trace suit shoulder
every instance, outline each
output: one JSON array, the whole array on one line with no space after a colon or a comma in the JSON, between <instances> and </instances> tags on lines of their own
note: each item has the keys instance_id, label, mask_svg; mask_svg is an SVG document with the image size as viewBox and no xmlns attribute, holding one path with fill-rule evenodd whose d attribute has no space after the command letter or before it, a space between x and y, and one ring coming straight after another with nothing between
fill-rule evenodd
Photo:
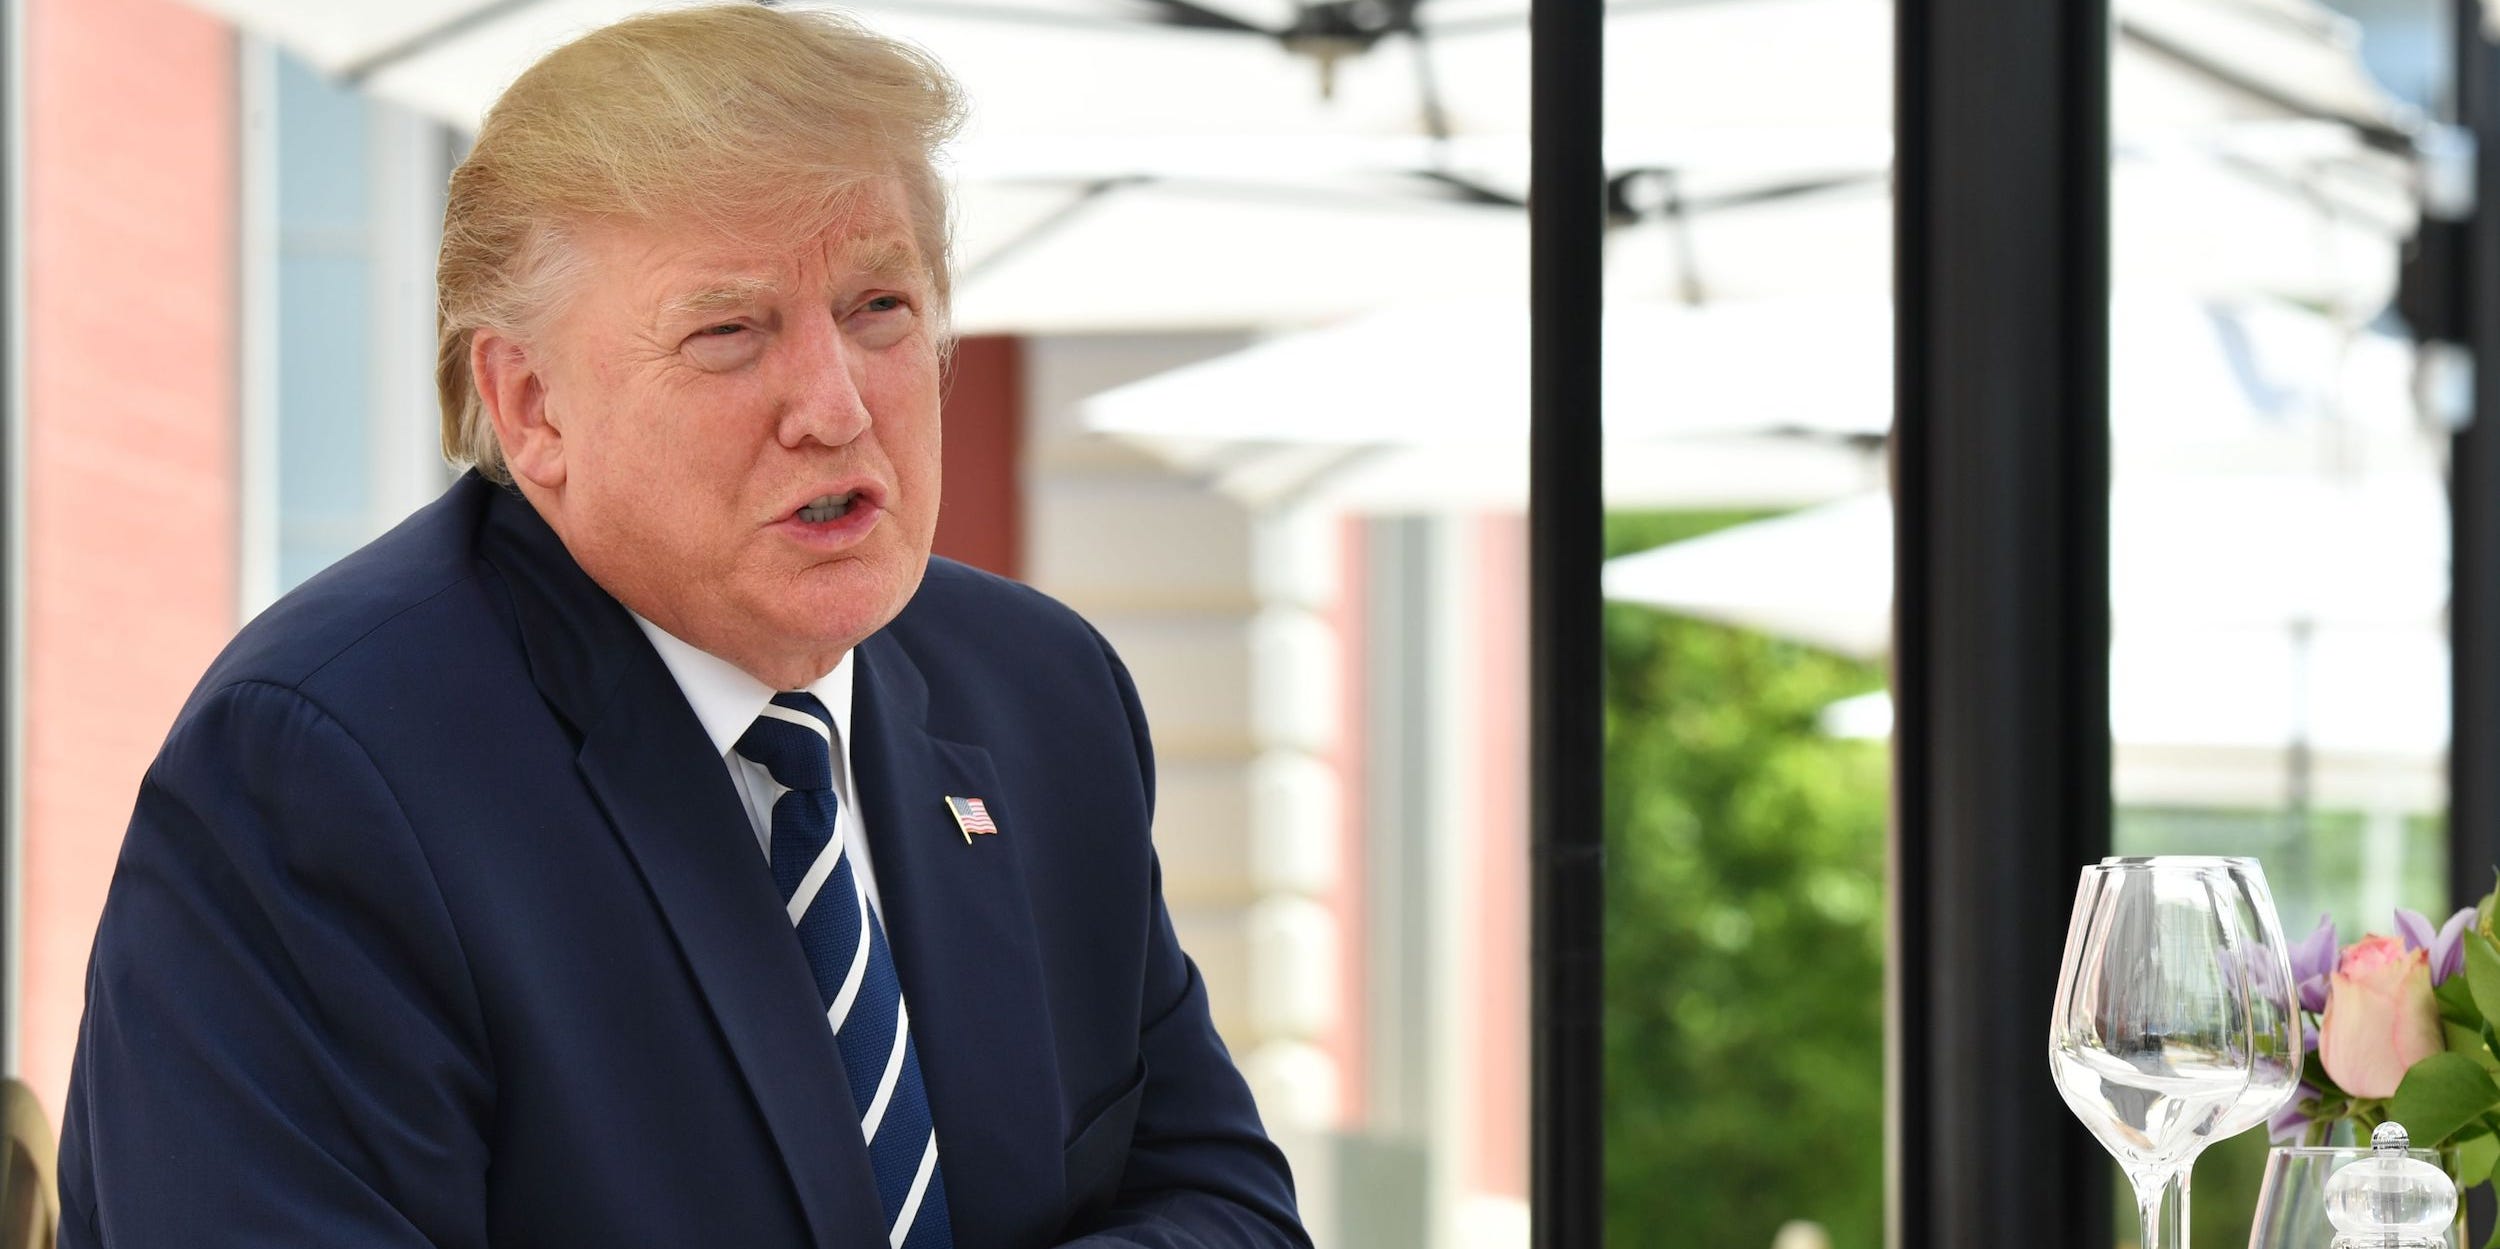
<instances>
[{"instance_id":1,"label":"suit shoulder","mask_svg":"<svg viewBox=\"0 0 2500 1249\"><path fill-rule=\"evenodd\" d=\"M920 589L886 631L886 636L911 657L943 704L979 690L980 698L1005 697L1009 690L1058 708L1096 707L1134 717L1134 692L1125 667L1108 641L1078 612L1041 591L1008 578L943 559L933 559Z\"/></svg>"},{"instance_id":2,"label":"suit shoulder","mask_svg":"<svg viewBox=\"0 0 2500 1249\"><path fill-rule=\"evenodd\" d=\"M407 618L452 603L486 608L490 600L481 582L474 544L482 504L474 491L494 488L466 478L447 493L377 539L291 590L243 626L207 670L190 698L193 705L220 688L243 683L264 683L300 689L347 657L369 650L452 643L443 629L407 627Z\"/></svg>"},{"instance_id":3,"label":"suit shoulder","mask_svg":"<svg viewBox=\"0 0 2500 1249\"><path fill-rule=\"evenodd\" d=\"M941 557L931 557L921 587L892 626L905 635L930 630L995 632L1002 637L1021 637L1029 641L1057 641L1102 646L1099 634L1073 609L1049 595L1019 581Z\"/></svg>"}]
</instances>

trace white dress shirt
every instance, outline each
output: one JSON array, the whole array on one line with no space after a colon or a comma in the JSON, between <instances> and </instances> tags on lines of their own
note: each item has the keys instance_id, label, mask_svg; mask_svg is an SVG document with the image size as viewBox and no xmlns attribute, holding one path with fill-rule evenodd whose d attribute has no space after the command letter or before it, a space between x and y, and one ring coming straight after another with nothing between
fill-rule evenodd
<instances>
[{"instance_id":1,"label":"white dress shirt","mask_svg":"<svg viewBox=\"0 0 2500 1249\"><path fill-rule=\"evenodd\" d=\"M735 746L777 691L731 663L671 635L638 614L632 614L680 688L718 752L745 807L755 836L769 863L772 806L787 789L776 782L766 768L735 753ZM838 801L837 830L854 873L873 908L882 909L850 766L851 719L855 658L848 652L832 671L803 688L827 707L835 726L831 781Z\"/></svg>"}]
</instances>

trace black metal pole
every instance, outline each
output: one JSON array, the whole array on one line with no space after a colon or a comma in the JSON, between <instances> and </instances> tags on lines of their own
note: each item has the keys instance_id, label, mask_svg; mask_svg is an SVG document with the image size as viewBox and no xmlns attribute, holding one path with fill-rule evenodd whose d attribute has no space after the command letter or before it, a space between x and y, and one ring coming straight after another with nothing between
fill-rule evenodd
<instances>
[{"instance_id":1,"label":"black metal pole","mask_svg":"<svg viewBox=\"0 0 2500 1249\"><path fill-rule=\"evenodd\" d=\"M2460 284L2454 296L2462 335L2474 364L2469 416L2451 444L2452 588L2450 619L2453 665L2449 832L2451 887L2461 905L2491 889L2495 865L2500 865L2500 775L2492 765L2500 756L2500 465L2500 214L2490 210L2500 203L2500 63L2500 50L2482 35L2481 6L2476 0L2454 0L2456 122L2475 136L2474 207L2464 217Z\"/></svg>"},{"instance_id":2,"label":"black metal pole","mask_svg":"<svg viewBox=\"0 0 2500 1249\"><path fill-rule=\"evenodd\" d=\"M1889 1243L1899 1249L2108 1249L2110 1161L2063 1106L2048 1076L2044 1036L2078 867L2107 853L2111 812L2108 716L2108 0L1899 0L1896 52L1896 776L1887 1062L1891 1086Z\"/></svg>"},{"instance_id":3,"label":"black metal pole","mask_svg":"<svg viewBox=\"0 0 2500 1249\"><path fill-rule=\"evenodd\" d=\"M2451 275L2426 275L2455 282L2445 302L2458 324L2446 328L2461 337L2473 362L2470 407L2450 447L2452 719L2449 761L2448 858L2451 895L2462 906L2492 888L2494 867L2500 865L2500 779L2492 765L2500 756L2500 560L2500 216L2492 207L2500 204L2500 53L2484 35L2482 5L2478 0L2453 0L2454 118L2475 140L2472 207L2452 234L2463 252ZM2494 1220L2491 1199L2479 1188L2469 1203L2471 1244L2484 1244ZM2426 242L2438 227L2426 219L2422 230ZM2429 206L2457 210L2463 204Z\"/></svg>"},{"instance_id":4,"label":"black metal pole","mask_svg":"<svg viewBox=\"0 0 2500 1249\"><path fill-rule=\"evenodd\" d=\"M1535 0L1532 10L1530 645L1531 786L1532 1243L1535 1249L1596 1249L1603 1241L1602 1018L1603 674L1601 623L1602 499L1599 365L1606 188L1601 149L1604 6L1596 0Z\"/></svg>"}]
</instances>

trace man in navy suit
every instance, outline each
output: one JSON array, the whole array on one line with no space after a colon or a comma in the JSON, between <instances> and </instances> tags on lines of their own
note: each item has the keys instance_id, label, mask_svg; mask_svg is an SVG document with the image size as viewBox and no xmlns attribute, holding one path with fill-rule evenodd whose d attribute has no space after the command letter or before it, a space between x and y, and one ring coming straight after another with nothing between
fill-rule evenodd
<instances>
[{"instance_id":1,"label":"man in navy suit","mask_svg":"<svg viewBox=\"0 0 2500 1249\"><path fill-rule=\"evenodd\" d=\"M633 20L552 53L506 93L453 181L441 269L446 446L475 467L440 500L259 616L206 674L144 780L96 942L60 1161L64 1246L644 1246L1187 1249L1305 1246L1288 1176L1210 1022L1205 988L1175 941L1149 840L1153 761L1136 695L1120 662L1083 620L1031 590L929 556L939 491L939 374L945 339L944 199L929 158L955 122L954 91L926 58L834 18L739 5Z\"/></svg>"}]
</instances>

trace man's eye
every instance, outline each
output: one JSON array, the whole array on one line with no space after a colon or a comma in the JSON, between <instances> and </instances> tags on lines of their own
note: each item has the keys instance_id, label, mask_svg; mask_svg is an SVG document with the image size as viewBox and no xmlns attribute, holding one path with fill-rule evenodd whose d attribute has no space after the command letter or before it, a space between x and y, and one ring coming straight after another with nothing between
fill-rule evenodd
<instances>
[{"instance_id":1,"label":"man's eye","mask_svg":"<svg viewBox=\"0 0 2500 1249\"><path fill-rule=\"evenodd\" d=\"M902 296L888 295L872 299L865 307L864 311L875 312L891 311L905 306L905 301Z\"/></svg>"},{"instance_id":2,"label":"man's eye","mask_svg":"<svg viewBox=\"0 0 2500 1249\"><path fill-rule=\"evenodd\" d=\"M724 337L737 334L743 331L745 327L735 324L724 324L705 328L700 333L706 336Z\"/></svg>"}]
</instances>

